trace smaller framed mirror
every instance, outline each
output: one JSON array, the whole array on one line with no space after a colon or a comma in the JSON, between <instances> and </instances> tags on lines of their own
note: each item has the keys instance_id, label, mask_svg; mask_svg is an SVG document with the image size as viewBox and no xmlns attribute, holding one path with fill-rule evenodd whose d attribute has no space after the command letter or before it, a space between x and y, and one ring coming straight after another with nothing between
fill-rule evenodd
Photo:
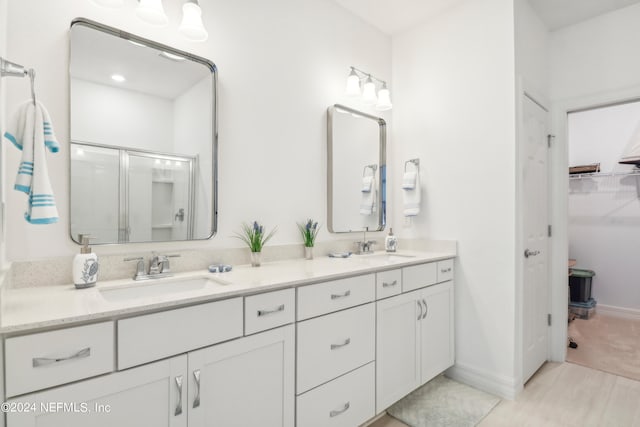
<instances>
[{"instance_id":1,"label":"smaller framed mirror","mask_svg":"<svg viewBox=\"0 0 640 427\"><path fill-rule=\"evenodd\" d=\"M328 180L328 230L335 233L367 231L379 231L384 229L386 222L386 123L384 119L342 105L336 104L328 108L327 114Z\"/></svg>"}]
</instances>

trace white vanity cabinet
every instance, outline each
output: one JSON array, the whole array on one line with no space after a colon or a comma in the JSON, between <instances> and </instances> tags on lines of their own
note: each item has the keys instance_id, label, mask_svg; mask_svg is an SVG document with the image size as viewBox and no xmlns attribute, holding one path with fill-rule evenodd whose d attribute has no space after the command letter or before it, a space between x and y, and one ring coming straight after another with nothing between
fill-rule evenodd
<instances>
[{"instance_id":1,"label":"white vanity cabinet","mask_svg":"<svg viewBox=\"0 0 640 427\"><path fill-rule=\"evenodd\" d=\"M416 388L430 380L454 364L453 281L449 280L443 283L431 285L382 300L377 301L376 396L376 412L381 412ZM427 283L435 279L436 263L430 265L409 267L409 278L413 281L418 279L417 270L429 272ZM408 288L415 288L416 284L412 282ZM403 269L403 282L405 279L405 269Z\"/></svg>"},{"instance_id":2,"label":"white vanity cabinet","mask_svg":"<svg viewBox=\"0 0 640 427\"><path fill-rule=\"evenodd\" d=\"M138 427L142 426L165 427L200 427L211 426L242 427L256 425L272 427L294 427L294 326L290 325L130 369L10 400L10 405L23 409L28 405L35 405L27 412L8 412L7 427Z\"/></svg>"},{"instance_id":3,"label":"white vanity cabinet","mask_svg":"<svg viewBox=\"0 0 640 427\"><path fill-rule=\"evenodd\" d=\"M166 427L187 427L187 401L185 391L187 375L187 355L182 355L128 370L87 380L41 392L29 394L13 399L7 403L16 410L7 412L7 427L136 427L143 426ZM182 380L182 394L177 383Z\"/></svg>"}]
</instances>

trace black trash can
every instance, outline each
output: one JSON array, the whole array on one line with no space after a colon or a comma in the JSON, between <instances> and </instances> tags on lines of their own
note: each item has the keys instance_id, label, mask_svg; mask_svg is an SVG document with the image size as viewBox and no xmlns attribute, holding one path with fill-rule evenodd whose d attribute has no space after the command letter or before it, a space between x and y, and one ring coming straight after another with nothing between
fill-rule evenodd
<instances>
[{"instance_id":1,"label":"black trash can","mask_svg":"<svg viewBox=\"0 0 640 427\"><path fill-rule=\"evenodd\" d=\"M570 294L570 300L573 302L582 302L580 303L588 302L591 297L592 284L592 280L595 275L595 271L584 269L578 269L574 268L569 278Z\"/></svg>"}]
</instances>

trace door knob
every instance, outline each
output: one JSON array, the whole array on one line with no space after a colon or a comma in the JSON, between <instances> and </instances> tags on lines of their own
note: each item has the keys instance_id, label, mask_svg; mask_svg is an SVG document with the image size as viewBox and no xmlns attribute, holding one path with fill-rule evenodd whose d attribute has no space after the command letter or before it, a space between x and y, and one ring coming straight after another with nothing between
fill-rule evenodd
<instances>
[{"instance_id":1,"label":"door knob","mask_svg":"<svg viewBox=\"0 0 640 427\"><path fill-rule=\"evenodd\" d=\"M528 250L530 249L525 249L524 254L525 258L529 258L531 256L535 256L539 254L540 254L540 252L539 250L533 251Z\"/></svg>"}]
</instances>

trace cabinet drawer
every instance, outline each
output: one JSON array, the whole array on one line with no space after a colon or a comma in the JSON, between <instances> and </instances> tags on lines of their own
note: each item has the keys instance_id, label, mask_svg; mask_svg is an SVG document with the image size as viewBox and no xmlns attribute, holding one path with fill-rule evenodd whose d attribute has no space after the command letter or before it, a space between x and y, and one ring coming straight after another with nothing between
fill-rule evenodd
<instances>
[{"instance_id":1,"label":"cabinet drawer","mask_svg":"<svg viewBox=\"0 0 640 427\"><path fill-rule=\"evenodd\" d=\"M374 360L375 356L375 304L369 304L362 306L298 323L297 348L297 393L299 394Z\"/></svg>"},{"instance_id":2,"label":"cabinet drawer","mask_svg":"<svg viewBox=\"0 0 640 427\"><path fill-rule=\"evenodd\" d=\"M374 402L374 392L375 388L374 381L374 364L373 362L304 394L297 397L297 427L352 427L360 425L375 415Z\"/></svg>"},{"instance_id":3,"label":"cabinet drawer","mask_svg":"<svg viewBox=\"0 0 640 427\"><path fill-rule=\"evenodd\" d=\"M376 299L382 299L399 294L402 290L402 272L401 268L396 270L392 270L380 272L376 274Z\"/></svg>"},{"instance_id":4,"label":"cabinet drawer","mask_svg":"<svg viewBox=\"0 0 640 427\"><path fill-rule=\"evenodd\" d=\"M280 291L270 292L247 297L245 299L245 336L254 333L290 323L295 321L295 289L286 289Z\"/></svg>"},{"instance_id":5,"label":"cabinet drawer","mask_svg":"<svg viewBox=\"0 0 640 427\"><path fill-rule=\"evenodd\" d=\"M311 285L298 288L298 313L297 320L302 320L332 312L373 301L375 298L375 274L370 274Z\"/></svg>"},{"instance_id":6,"label":"cabinet drawer","mask_svg":"<svg viewBox=\"0 0 640 427\"><path fill-rule=\"evenodd\" d=\"M118 369L120 370L148 362L242 336L243 332L243 315L242 298L225 300L125 319L118 321Z\"/></svg>"},{"instance_id":7,"label":"cabinet drawer","mask_svg":"<svg viewBox=\"0 0 640 427\"><path fill-rule=\"evenodd\" d=\"M7 339L5 344L6 384L6 393L9 397L109 372L114 369L114 326L112 322L95 324L35 334Z\"/></svg>"},{"instance_id":8,"label":"cabinet drawer","mask_svg":"<svg viewBox=\"0 0 640 427\"><path fill-rule=\"evenodd\" d=\"M437 282L439 283L451 280L453 279L453 268L454 262L453 258L448 260L444 260L437 263Z\"/></svg>"},{"instance_id":9,"label":"cabinet drawer","mask_svg":"<svg viewBox=\"0 0 640 427\"><path fill-rule=\"evenodd\" d=\"M407 292L437 283L437 263L429 263L402 268L402 288L403 292Z\"/></svg>"}]
</instances>

